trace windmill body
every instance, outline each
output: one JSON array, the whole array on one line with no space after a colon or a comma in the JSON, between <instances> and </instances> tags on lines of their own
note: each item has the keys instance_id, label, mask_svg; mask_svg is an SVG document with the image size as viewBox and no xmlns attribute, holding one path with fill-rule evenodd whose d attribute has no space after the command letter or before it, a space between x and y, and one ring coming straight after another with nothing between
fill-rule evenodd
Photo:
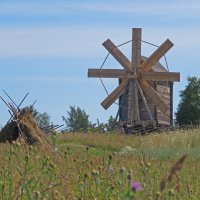
<instances>
[{"instance_id":1,"label":"windmill body","mask_svg":"<svg viewBox=\"0 0 200 200\"><path fill-rule=\"evenodd\" d=\"M141 28L132 28L132 56L130 61L110 39L104 41L103 45L108 51L119 63L122 67L122 69L88 69L88 77L111 78L119 78L119 85L106 98L101 104L105 110L107 109L119 98L119 119L124 123L126 123L134 127L135 126L146 123L153 123L169 125L172 123L173 111L173 81L180 81L180 73L174 72L169 72L159 63L159 59L166 54L166 53L174 44L168 39L160 46L156 50L153 54L151 54L148 58L141 56Z\"/></svg>"},{"instance_id":2,"label":"windmill body","mask_svg":"<svg viewBox=\"0 0 200 200\"><path fill-rule=\"evenodd\" d=\"M154 104L150 98L149 98L143 93L150 112L151 116L149 114L145 106L144 102L139 92L138 97L138 108L140 116L140 120L134 123L133 121L133 125L148 124L146 125L151 124L153 123L159 125L172 125L173 121L173 82L169 81L148 81L152 88L154 88L156 92L157 92L167 105L170 108L164 113L157 108ZM127 123L128 121L128 105L129 87L128 85L125 91L121 97L120 95L119 102L119 106L120 104L119 111L119 117L121 122L123 123ZM153 66L152 71L153 72L167 72L167 70L159 63L157 63L157 64ZM122 80L120 78L119 80L119 84L120 84Z\"/></svg>"}]
</instances>

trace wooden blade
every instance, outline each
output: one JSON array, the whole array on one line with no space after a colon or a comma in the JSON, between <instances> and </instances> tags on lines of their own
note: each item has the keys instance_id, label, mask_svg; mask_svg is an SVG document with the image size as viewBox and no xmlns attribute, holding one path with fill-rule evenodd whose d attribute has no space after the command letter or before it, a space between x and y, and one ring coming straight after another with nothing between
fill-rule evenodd
<instances>
[{"instance_id":1,"label":"wooden blade","mask_svg":"<svg viewBox=\"0 0 200 200\"><path fill-rule=\"evenodd\" d=\"M129 84L128 101L128 122L129 124L136 123L140 120L139 108L138 99L138 89L135 81L133 80L129 80ZM141 28L133 28L132 31L132 58L131 67L134 72L135 76L139 70L141 59Z\"/></svg>"},{"instance_id":2,"label":"wooden blade","mask_svg":"<svg viewBox=\"0 0 200 200\"><path fill-rule=\"evenodd\" d=\"M108 78L125 78L127 75L126 70L122 69L88 69L88 77L93 77Z\"/></svg>"},{"instance_id":3,"label":"wooden blade","mask_svg":"<svg viewBox=\"0 0 200 200\"><path fill-rule=\"evenodd\" d=\"M140 28L133 28L132 31L132 67L134 71L134 73L137 73L140 67L141 59L141 41L142 29Z\"/></svg>"},{"instance_id":4,"label":"wooden blade","mask_svg":"<svg viewBox=\"0 0 200 200\"><path fill-rule=\"evenodd\" d=\"M166 81L173 82L175 81L180 82L180 73L176 72L143 72L140 74L140 78L143 80L156 81Z\"/></svg>"},{"instance_id":5,"label":"wooden blade","mask_svg":"<svg viewBox=\"0 0 200 200\"><path fill-rule=\"evenodd\" d=\"M167 105L157 92L153 89L147 81L140 81L140 85L141 85L143 91L147 97L151 99L153 104L159 108L163 113L167 112L169 109L168 105Z\"/></svg>"},{"instance_id":6,"label":"wooden blade","mask_svg":"<svg viewBox=\"0 0 200 200\"><path fill-rule=\"evenodd\" d=\"M105 109L109 108L115 100L121 96L123 94L128 82L128 80L126 79L124 80L123 80L119 86L104 100L101 104L104 108Z\"/></svg>"},{"instance_id":7,"label":"wooden blade","mask_svg":"<svg viewBox=\"0 0 200 200\"><path fill-rule=\"evenodd\" d=\"M144 71L149 71L159 60L173 45L173 44L168 38L152 55L145 61L143 62L141 66L143 72Z\"/></svg>"},{"instance_id":8,"label":"wooden blade","mask_svg":"<svg viewBox=\"0 0 200 200\"><path fill-rule=\"evenodd\" d=\"M103 44L103 45L114 58L121 64L124 68L125 69L130 72L133 72L133 69L131 67L131 63L128 59L115 45L109 38L108 40L106 40Z\"/></svg>"}]
</instances>

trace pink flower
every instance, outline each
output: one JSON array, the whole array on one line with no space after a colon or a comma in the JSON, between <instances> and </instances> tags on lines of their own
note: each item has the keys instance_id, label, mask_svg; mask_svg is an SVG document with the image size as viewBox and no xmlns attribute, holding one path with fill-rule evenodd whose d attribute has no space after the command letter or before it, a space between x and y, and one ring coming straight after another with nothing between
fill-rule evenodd
<instances>
[{"instance_id":1,"label":"pink flower","mask_svg":"<svg viewBox=\"0 0 200 200\"><path fill-rule=\"evenodd\" d=\"M132 182L131 185L131 189L134 191L142 191L143 189L140 183L141 182Z\"/></svg>"}]
</instances>

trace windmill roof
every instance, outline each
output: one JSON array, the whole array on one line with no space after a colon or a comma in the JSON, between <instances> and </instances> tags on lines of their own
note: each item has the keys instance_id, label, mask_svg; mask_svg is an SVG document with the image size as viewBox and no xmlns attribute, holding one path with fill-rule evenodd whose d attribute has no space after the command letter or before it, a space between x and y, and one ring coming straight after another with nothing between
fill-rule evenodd
<instances>
[{"instance_id":1,"label":"windmill roof","mask_svg":"<svg viewBox=\"0 0 200 200\"><path fill-rule=\"evenodd\" d=\"M156 72L167 72L168 70L159 62L157 62L152 68L153 71ZM148 58L144 56L142 56L142 59L147 60Z\"/></svg>"}]
</instances>

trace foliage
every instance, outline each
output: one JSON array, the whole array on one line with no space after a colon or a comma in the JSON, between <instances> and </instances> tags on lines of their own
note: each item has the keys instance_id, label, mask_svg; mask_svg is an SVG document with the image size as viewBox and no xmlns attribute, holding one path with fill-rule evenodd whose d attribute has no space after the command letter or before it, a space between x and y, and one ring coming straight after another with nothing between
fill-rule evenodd
<instances>
[{"instance_id":1,"label":"foliage","mask_svg":"<svg viewBox=\"0 0 200 200\"><path fill-rule=\"evenodd\" d=\"M192 124L200 124L200 78L194 77L188 77L188 84L185 88L184 90L180 91L180 95L181 99L179 105L178 103L178 107L176 115L176 121L179 125Z\"/></svg>"},{"instance_id":2,"label":"foliage","mask_svg":"<svg viewBox=\"0 0 200 200\"><path fill-rule=\"evenodd\" d=\"M106 122L105 126L107 130L107 131L111 131L115 129L116 125L116 121L114 117L110 116L107 123Z\"/></svg>"},{"instance_id":3,"label":"foliage","mask_svg":"<svg viewBox=\"0 0 200 200\"><path fill-rule=\"evenodd\" d=\"M24 147L20 145L21 144L17 142L12 145L5 145L1 146L1 151L2 149L4 153L1 157L0 184L0 199L23 199L21 200L30 199L37 199L35 200L44 199L53 199L53 193L55 193L55 188L60 185L60 179L56 173L56 169L54 164L55 160L49 159L48 152L42 153L38 153L38 148L28 147ZM59 196L61 194L56 194ZM64 199L65 198L59 198Z\"/></svg>"},{"instance_id":4,"label":"foliage","mask_svg":"<svg viewBox=\"0 0 200 200\"><path fill-rule=\"evenodd\" d=\"M102 121L101 124L97 118L97 127L96 124L92 124L94 125L91 127L90 126L89 132L91 132L96 133L94 132L102 133L114 131L116 127L116 121L114 117L110 116L107 122L108 123L103 123Z\"/></svg>"},{"instance_id":5,"label":"foliage","mask_svg":"<svg viewBox=\"0 0 200 200\"><path fill-rule=\"evenodd\" d=\"M38 122L39 127L46 127L50 126L50 115L48 113L44 112L42 113L37 113L37 115L35 117L37 124Z\"/></svg>"},{"instance_id":6,"label":"foliage","mask_svg":"<svg viewBox=\"0 0 200 200\"><path fill-rule=\"evenodd\" d=\"M62 117L67 126L70 130L71 131L75 132L76 131L87 131L89 127L93 126L89 120L89 115L86 114L85 110L83 110L79 107L76 108L75 106L70 106L70 111L67 111L68 116L66 119L64 116Z\"/></svg>"},{"instance_id":7,"label":"foliage","mask_svg":"<svg viewBox=\"0 0 200 200\"><path fill-rule=\"evenodd\" d=\"M32 113L39 127L41 127L41 128L50 126L51 122L50 123L50 118L51 118L49 114L46 112L41 113L36 110L33 106L29 106L31 107L27 107L24 109L31 110Z\"/></svg>"},{"instance_id":8,"label":"foliage","mask_svg":"<svg viewBox=\"0 0 200 200\"><path fill-rule=\"evenodd\" d=\"M43 128L41 127L46 127L50 126L50 115L46 112L41 113L37 111L37 110L33 108L35 113L35 116L34 114L37 123L39 126L39 127Z\"/></svg>"}]
</instances>

